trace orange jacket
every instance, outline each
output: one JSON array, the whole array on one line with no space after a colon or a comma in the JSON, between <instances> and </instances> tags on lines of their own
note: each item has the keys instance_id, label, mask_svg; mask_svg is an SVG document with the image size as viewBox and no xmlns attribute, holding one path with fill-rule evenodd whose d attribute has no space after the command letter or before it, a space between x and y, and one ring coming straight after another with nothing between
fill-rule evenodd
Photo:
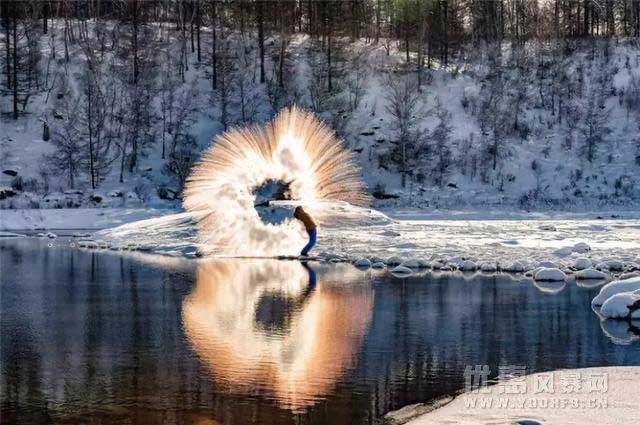
<instances>
[{"instance_id":1,"label":"orange jacket","mask_svg":"<svg viewBox=\"0 0 640 425\"><path fill-rule=\"evenodd\" d=\"M317 228L317 225L308 213L306 213L302 207L296 207L295 211L294 212L294 218L295 218L301 221L304 225L307 232L309 231Z\"/></svg>"}]
</instances>

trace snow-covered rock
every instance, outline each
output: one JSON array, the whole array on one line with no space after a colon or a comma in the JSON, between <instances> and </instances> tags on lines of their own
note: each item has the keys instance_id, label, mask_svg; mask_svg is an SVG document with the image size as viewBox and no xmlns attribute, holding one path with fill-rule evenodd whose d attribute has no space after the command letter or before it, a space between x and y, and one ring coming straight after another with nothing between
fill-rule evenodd
<instances>
[{"instance_id":1,"label":"snow-covered rock","mask_svg":"<svg viewBox=\"0 0 640 425\"><path fill-rule=\"evenodd\" d=\"M640 277L636 277L630 279L613 281L602 287L599 293L592 301L592 305L597 306L603 305L606 300L614 295L619 293L637 291L640 287Z\"/></svg>"},{"instance_id":2,"label":"snow-covered rock","mask_svg":"<svg viewBox=\"0 0 640 425\"><path fill-rule=\"evenodd\" d=\"M602 305L600 311L600 315L605 318L616 319L640 319L640 289L633 292L626 292L618 293L608 298Z\"/></svg>"},{"instance_id":3,"label":"snow-covered rock","mask_svg":"<svg viewBox=\"0 0 640 425\"><path fill-rule=\"evenodd\" d=\"M402 266L412 269L416 269L427 268L427 264L424 260L412 258L402 262Z\"/></svg>"},{"instance_id":4,"label":"snow-covered rock","mask_svg":"<svg viewBox=\"0 0 640 425\"><path fill-rule=\"evenodd\" d=\"M492 263L484 263L480 266L480 270L483 272L494 272L498 269L497 268L496 264Z\"/></svg>"},{"instance_id":5,"label":"snow-covered rock","mask_svg":"<svg viewBox=\"0 0 640 425\"><path fill-rule=\"evenodd\" d=\"M394 275L407 275L412 273L412 269L409 268L402 265L399 265L397 266L391 270L391 273Z\"/></svg>"},{"instance_id":6,"label":"snow-covered rock","mask_svg":"<svg viewBox=\"0 0 640 425\"><path fill-rule=\"evenodd\" d=\"M553 252L554 254L555 255L559 257L565 257L571 255L573 252L573 248L571 247L565 247L557 249Z\"/></svg>"},{"instance_id":7,"label":"snow-covered rock","mask_svg":"<svg viewBox=\"0 0 640 425\"><path fill-rule=\"evenodd\" d=\"M369 257L369 259L372 264L379 263L385 263L385 261L383 258L374 255L374 256Z\"/></svg>"},{"instance_id":8,"label":"snow-covered rock","mask_svg":"<svg viewBox=\"0 0 640 425\"><path fill-rule=\"evenodd\" d=\"M339 254L331 252L322 251L317 255L322 258L326 261L330 261L333 259L341 259L341 257Z\"/></svg>"},{"instance_id":9,"label":"snow-covered rock","mask_svg":"<svg viewBox=\"0 0 640 425\"><path fill-rule=\"evenodd\" d=\"M585 253L591 251L591 249L590 245L584 242L579 242L573 246L573 251L577 253Z\"/></svg>"},{"instance_id":10,"label":"snow-covered rock","mask_svg":"<svg viewBox=\"0 0 640 425\"><path fill-rule=\"evenodd\" d=\"M551 261L540 261L542 262L538 262L536 265L537 268L557 268L560 266L556 263Z\"/></svg>"},{"instance_id":11,"label":"snow-covered rock","mask_svg":"<svg viewBox=\"0 0 640 425\"><path fill-rule=\"evenodd\" d=\"M55 233L49 232L45 235L49 238L52 239L58 238L57 237L57 235Z\"/></svg>"},{"instance_id":12,"label":"snow-covered rock","mask_svg":"<svg viewBox=\"0 0 640 425\"><path fill-rule=\"evenodd\" d=\"M474 271L478 268L476 264L473 261L469 260L463 260L459 265L459 269L463 271Z\"/></svg>"},{"instance_id":13,"label":"snow-covered rock","mask_svg":"<svg viewBox=\"0 0 640 425\"><path fill-rule=\"evenodd\" d=\"M628 272L630 273L625 273L621 274L618 278L618 280L624 280L629 279L640 276L640 272Z\"/></svg>"},{"instance_id":14,"label":"snow-covered rock","mask_svg":"<svg viewBox=\"0 0 640 425\"><path fill-rule=\"evenodd\" d=\"M585 268L587 269L580 270L575 273L575 278L578 279L605 279L607 276L607 274L603 272L593 268Z\"/></svg>"},{"instance_id":15,"label":"snow-covered rock","mask_svg":"<svg viewBox=\"0 0 640 425\"><path fill-rule=\"evenodd\" d=\"M389 257L385 262L386 264L390 266L394 266L402 264L404 260L401 257L397 256L391 256L393 257Z\"/></svg>"},{"instance_id":16,"label":"snow-covered rock","mask_svg":"<svg viewBox=\"0 0 640 425\"><path fill-rule=\"evenodd\" d=\"M574 262L574 263L573 267L577 270L582 270L590 268L592 266L592 262L590 259L583 257L578 257Z\"/></svg>"},{"instance_id":17,"label":"snow-covered rock","mask_svg":"<svg viewBox=\"0 0 640 425\"><path fill-rule=\"evenodd\" d=\"M371 267L371 262L369 259L365 258L358 258L354 263L355 266L361 268L367 268Z\"/></svg>"},{"instance_id":18,"label":"snow-covered rock","mask_svg":"<svg viewBox=\"0 0 640 425\"><path fill-rule=\"evenodd\" d=\"M557 268L542 268L535 273L534 278L537 281L564 281L567 275L561 270Z\"/></svg>"},{"instance_id":19,"label":"snow-covered rock","mask_svg":"<svg viewBox=\"0 0 640 425\"><path fill-rule=\"evenodd\" d=\"M557 231L557 229L555 225L551 224L543 224L539 226L539 229L545 231L553 231L553 232Z\"/></svg>"},{"instance_id":20,"label":"snow-covered rock","mask_svg":"<svg viewBox=\"0 0 640 425\"><path fill-rule=\"evenodd\" d=\"M372 263L371 267L375 269L384 269L386 266L387 265L383 262L374 262L376 263Z\"/></svg>"},{"instance_id":21,"label":"snow-covered rock","mask_svg":"<svg viewBox=\"0 0 640 425\"><path fill-rule=\"evenodd\" d=\"M502 268L503 271L516 273L520 273L525 271L525 265L520 261L514 261L514 262L507 266Z\"/></svg>"},{"instance_id":22,"label":"snow-covered rock","mask_svg":"<svg viewBox=\"0 0 640 425\"><path fill-rule=\"evenodd\" d=\"M606 260L608 261L603 261L597 264L596 267L597 269L602 270L621 271L625 268L622 262L618 260Z\"/></svg>"}]
</instances>

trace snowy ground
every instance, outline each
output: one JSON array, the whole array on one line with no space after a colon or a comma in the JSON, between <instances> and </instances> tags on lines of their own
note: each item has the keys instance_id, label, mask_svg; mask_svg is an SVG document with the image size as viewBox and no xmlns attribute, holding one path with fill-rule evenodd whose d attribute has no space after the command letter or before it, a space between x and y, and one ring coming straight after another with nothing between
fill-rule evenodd
<instances>
[{"instance_id":1,"label":"snowy ground","mask_svg":"<svg viewBox=\"0 0 640 425\"><path fill-rule=\"evenodd\" d=\"M445 216L440 212L430 213L411 211L397 211L392 218L375 210L340 206L321 226L316 253L323 253L347 259L378 256L385 260L392 256L421 259L433 263L437 261L444 265L460 266L462 259L471 259L478 267L483 264L507 268L515 261L521 261L526 272L546 261L545 267L555 266L567 272L580 259L589 259L594 266L603 261L615 259L622 263L622 269L614 272L636 270L640 261L640 212L546 215L520 215L513 219L514 214L485 211L482 219L466 219L471 213L449 212L450 220L429 218ZM13 210L0 210L0 230L12 232L58 229L111 229L94 235L95 240L105 239L111 245L139 244L150 250L164 252L192 246L195 240L195 225L181 214L172 214L175 210L90 208L86 209ZM124 223L132 224L111 230ZM147 218L154 218L148 221L136 221Z\"/></svg>"},{"instance_id":2,"label":"snowy ground","mask_svg":"<svg viewBox=\"0 0 640 425\"><path fill-rule=\"evenodd\" d=\"M408 423L412 425L431 424L526 424L582 424L591 423L595 417L598 424L636 424L640 411L640 386L636 384L640 381L640 367L606 367L566 370L534 374L521 378L517 384L511 379L480 390L466 393L439 407L432 409L424 405L408 406L386 416L391 423L402 423L413 417ZM592 378L605 376L606 386L596 391L588 391ZM562 382L576 382L576 376L581 385L580 391L562 392ZM540 382L546 382L553 392L534 390L540 387Z\"/></svg>"},{"instance_id":3,"label":"snowy ground","mask_svg":"<svg viewBox=\"0 0 640 425\"><path fill-rule=\"evenodd\" d=\"M117 226L122 224L164 215L173 212L165 209L139 208L74 208L72 209L36 209L0 210L0 231L19 231L54 230L98 230Z\"/></svg>"}]
</instances>

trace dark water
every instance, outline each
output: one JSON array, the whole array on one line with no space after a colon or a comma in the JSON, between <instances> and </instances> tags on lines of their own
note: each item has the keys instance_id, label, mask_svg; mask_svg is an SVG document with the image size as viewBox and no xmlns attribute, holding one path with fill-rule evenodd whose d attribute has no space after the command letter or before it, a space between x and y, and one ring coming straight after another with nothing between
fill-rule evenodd
<instances>
[{"instance_id":1,"label":"dark water","mask_svg":"<svg viewBox=\"0 0 640 425\"><path fill-rule=\"evenodd\" d=\"M506 276L425 275L403 279L357 271L350 266L322 266L314 263L309 270L296 262L252 261L198 261L105 251L85 251L69 248L69 240L24 239L0 240L2 353L1 408L2 423L82 422L87 423L377 423L388 410L454 393L464 388L464 366L489 364L494 377L500 365L524 365L529 372L566 368L614 365L640 365L640 347L627 323L600 323L588 304L599 289L580 287L574 283L538 285Z\"/></svg>"}]
</instances>

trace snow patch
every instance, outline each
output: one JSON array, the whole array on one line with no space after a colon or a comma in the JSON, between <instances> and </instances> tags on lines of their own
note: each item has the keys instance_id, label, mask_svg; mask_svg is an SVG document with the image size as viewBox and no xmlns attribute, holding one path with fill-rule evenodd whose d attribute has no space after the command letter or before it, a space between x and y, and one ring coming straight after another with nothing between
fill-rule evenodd
<instances>
[{"instance_id":1,"label":"snow patch","mask_svg":"<svg viewBox=\"0 0 640 425\"><path fill-rule=\"evenodd\" d=\"M592 306L599 306L603 305L605 301L614 295L619 293L630 292L640 289L640 277L635 277L630 279L613 281L602 287L599 293L592 301Z\"/></svg>"},{"instance_id":2,"label":"snow patch","mask_svg":"<svg viewBox=\"0 0 640 425\"><path fill-rule=\"evenodd\" d=\"M534 274L534 279L537 281L564 281L566 277L566 274L558 268L542 268Z\"/></svg>"}]
</instances>

